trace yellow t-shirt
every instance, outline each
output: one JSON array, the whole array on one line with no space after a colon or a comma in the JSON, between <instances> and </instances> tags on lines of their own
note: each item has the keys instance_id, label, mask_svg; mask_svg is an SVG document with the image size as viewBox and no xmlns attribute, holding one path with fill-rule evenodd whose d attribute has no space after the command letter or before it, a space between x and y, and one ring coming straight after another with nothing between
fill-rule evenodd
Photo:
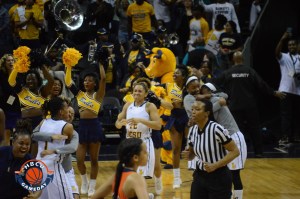
<instances>
[{"instance_id":1,"label":"yellow t-shirt","mask_svg":"<svg viewBox=\"0 0 300 199\"><path fill-rule=\"evenodd\" d=\"M26 26L27 26L26 29L20 28L19 31L19 35L21 39L28 39L30 40L35 39L39 39L39 31L38 27L33 24L33 22L29 22ZM25 18L28 20L33 13L33 18L37 21L43 21L44 19L44 18L41 11L38 6L37 7L36 5L31 8L33 9L25 9ZM20 22L20 19L18 14L15 14L14 22Z\"/></svg>"},{"instance_id":2,"label":"yellow t-shirt","mask_svg":"<svg viewBox=\"0 0 300 199\"><path fill-rule=\"evenodd\" d=\"M143 33L150 32L151 30L151 16L154 15L154 9L152 5L146 2L145 2L141 5L137 5L139 4L134 3L130 5L129 6L127 10L127 16L131 17L132 19L132 31L134 32Z\"/></svg>"}]
</instances>

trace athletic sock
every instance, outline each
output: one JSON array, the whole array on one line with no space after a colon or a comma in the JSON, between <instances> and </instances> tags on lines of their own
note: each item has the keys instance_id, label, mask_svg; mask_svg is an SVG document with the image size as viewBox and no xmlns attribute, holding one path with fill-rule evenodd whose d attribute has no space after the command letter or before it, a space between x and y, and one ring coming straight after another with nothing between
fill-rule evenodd
<instances>
[{"instance_id":1,"label":"athletic sock","mask_svg":"<svg viewBox=\"0 0 300 199\"><path fill-rule=\"evenodd\" d=\"M83 174L85 175L81 175L82 184L88 184L88 181L87 174Z\"/></svg>"},{"instance_id":2,"label":"athletic sock","mask_svg":"<svg viewBox=\"0 0 300 199\"><path fill-rule=\"evenodd\" d=\"M177 168L173 169L174 180L176 178L180 179L180 168Z\"/></svg>"},{"instance_id":3,"label":"athletic sock","mask_svg":"<svg viewBox=\"0 0 300 199\"><path fill-rule=\"evenodd\" d=\"M242 199L243 197L243 190L234 190L234 199Z\"/></svg>"},{"instance_id":4,"label":"athletic sock","mask_svg":"<svg viewBox=\"0 0 300 199\"><path fill-rule=\"evenodd\" d=\"M96 183L96 179L90 179L89 186L89 190L95 190Z\"/></svg>"}]
</instances>

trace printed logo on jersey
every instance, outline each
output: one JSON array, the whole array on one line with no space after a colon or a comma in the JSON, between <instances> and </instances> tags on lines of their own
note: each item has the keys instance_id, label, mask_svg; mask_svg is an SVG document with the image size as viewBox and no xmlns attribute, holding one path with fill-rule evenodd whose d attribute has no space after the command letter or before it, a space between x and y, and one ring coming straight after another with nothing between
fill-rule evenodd
<instances>
[{"instance_id":1,"label":"printed logo on jersey","mask_svg":"<svg viewBox=\"0 0 300 199\"><path fill-rule=\"evenodd\" d=\"M54 175L54 171L48 170L48 168L45 163L39 160L29 160L23 164L20 169L20 171L15 171L15 178L16 180L23 188L33 192L42 190L43 189L51 182L52 182Z\"/></svg>"}]
</instances>

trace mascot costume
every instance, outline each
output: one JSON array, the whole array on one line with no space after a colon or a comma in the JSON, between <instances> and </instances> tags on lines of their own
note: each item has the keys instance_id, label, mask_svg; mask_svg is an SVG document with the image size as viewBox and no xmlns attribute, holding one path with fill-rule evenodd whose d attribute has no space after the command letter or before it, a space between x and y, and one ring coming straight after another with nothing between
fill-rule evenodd
<instances>
[{"instance_id":1,"label":"mascot costume","mask_svg":"<svg viewBox=\"0 0 300 199\"><path fill-rule=\"evenodd\" d=\"M149 78L153 78L153 79L161 84L169 83L173 82L173 74L176 68L176 60L175 56L172 51L167 48L153 48L151 54L147 56L150 58L150 62L149 66L145 69L145 72Z\"/></svg>"},{"instance_id":2,"label":"mascot costume","mask_svg":"<svg viewBox=\"0 0 300 199\"><path fill-rule=\"evenodd\" d=\"M176 68L176 60L175 56L172 51L167 48L156 48L156 47L152 49L152 54L148 55L150 59L150 64L145 70L145 72L149 78L152 78L154 82L161 84L171 83L175 81L173 81L173 75ZM172 169L173 167L172 148L170 134L169 130L164 130L162 134L163 140L163 147L161 150L161 160L166 163L164 169ZM167 120L171 113L171 110L165 109L162 107L158 110L162 120L163 127L165 125ZM164 90L162 93L161 89L153 89L154 93L159 97L167 101L171 102L167 97ZM161 92L156 92L159 90Z\"/></svg>"}]
</instances>

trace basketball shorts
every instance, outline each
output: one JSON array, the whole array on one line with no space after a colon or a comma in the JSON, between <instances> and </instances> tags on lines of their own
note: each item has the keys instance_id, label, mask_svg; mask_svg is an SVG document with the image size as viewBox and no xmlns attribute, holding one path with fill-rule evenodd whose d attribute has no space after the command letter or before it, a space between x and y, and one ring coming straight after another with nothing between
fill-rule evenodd
<instances>
[{"instance_id":1,"label":"basketball shorts","mask_svg":"<svg viewBox=\"0 0 300 199\"><path fill-rule=\"evenodd\" d=\"M79 191L78 186L76 182L75 176L73 168L72 169L67 172L66 171L66 176L69 182L72 189L72 193L75 194L79 194Z\"/></svg>"},{"instance_id":2,"label":"basketball shorts","mask_svg":"<svg viewBox=\"0 0 300 199\"><path fill-rule=\"evenodd\" d=\"M144 166L139 166L137 170L137 174L138 173L143 176L147 178L152 178L154 173L155 159L154 146L151 137L147 138L144 138L143 140L147 147L148 157L147 164Z\"/></svg>"},{"instance_id":3,"label":"basketball shorts","mask_svg":"<svg viewBox=\"0 0 300 199\"><path fill-rule=\"evenodd\" d=\"M231 137L237 146L241 154L228 164L228 168L231 170L236 170L243 169L244 167L247 156L247 148L245 140L243 135L240 131L235 133L231 136Z\"/></svg>"},{"instance_id":4,"label":"basketball shorts","mask_svg":"<svg viewBox=\"0 0 300 199\"><path fill-rule=\"evenodd\" d=\"M53 167L54 175L53 180L47 187L43 189L41 196L40 195L39 199L48 199L61 198L63 197L65 199L73 199L72 189L69 183L69 181L61 164L56 162L53 165L51 162L49 165L49 161L44 161L42 158L42 160L48 167L48 168L52 170ZM51 165L52 164L52 166L48 166Z\"/></svg>"}]
</instances>

